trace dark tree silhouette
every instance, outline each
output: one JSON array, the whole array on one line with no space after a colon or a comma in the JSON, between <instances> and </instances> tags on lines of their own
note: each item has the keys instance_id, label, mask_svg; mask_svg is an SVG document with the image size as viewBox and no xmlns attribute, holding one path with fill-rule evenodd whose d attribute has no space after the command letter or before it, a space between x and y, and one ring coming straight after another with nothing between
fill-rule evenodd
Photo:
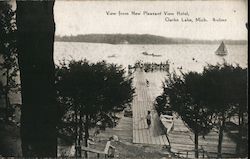
<instances>
[{"instance_id":1,"label":"dark tree silhouette","mask_svg":"<svg viewBox=\"0 0 250 159\"><path fill-rule=\"evenodd\" d=\"M169 97L169 103L172 110L176 112L180 115L182 119L187 125L194 134L195 136L195 156L197 159L199 155L198 150L198 135L205 135L212 129L211 118L211 114L203 103L202 101L203 97L203 92L202 75L194 72L190 72L186 74L182 74L182 77L175 74L169 75L165 82L163 95L166 97Z\"/></svg>"},{"instance_id":2,"label":"dark tree silhouette","mask_svg":"<svg viewBox=\"0 0 250 159\"><path fill-rule=\"evenodd\" d=\"M248 86L247 69L242 69L241 67L237 66L233 68L231 65L232 73L233 74L234 74L233 78L229 79L231 80L231 84L234 85L234 86L231 91L232 104L233 104L236 110L236 113L238 117L238 135L236 151L239 156L244 155L241 157L243 157L247 154L248 150L248 142L243 139L243 137L247 137L248 126L248 122L246 118L247 118L248 114L248 103L247 105L248 99L247 100L248 94Z\"/></svg>"},{"instance_id":3,"label":"dark tree silhouette","mask_svg":"<svg viewBox=\"0 0 250 159\"><path fill-rule=\"evenodd\" d=\"M239 128L240 138L242 138L242 125L241 120L243 121L244 117L243 115L247 110L247 70L239 67L239 66L235 67L229 64L225 63L221 65L219 64L214 66L210 65L204 69L203 75L204 81L204 85L207 89L204 89L204 102L210 110L214 113L217 120L215 120L217 125L219 129L218 150L218 157L222 157L222 149L223 133L226 126L226 122L230 120L231 117L238 113L239 117Z\"/></svg>"},{"instance_id":4,"label":"dark tree silhouette","mask_svg":"<svg viewBox=\"0 0 250 159\"><path fill-rule=\"evenodd\" d=\"M4 1L0 2L0 73L1 77L5 77L4 79L0 79L4 81L2 87L2 91L5 97L6 108L5 109L5 120L8 121L8 118L11 117L11 109L13 109L11 106L9 97L11 92L15 92L16 91L18 86L15 80L15 78L17 75L18 68L17 61L17 56L16 35L16 29L15 16L15 12L11 9L11 5Z\"/></svg>"},{"instance_id":5,"label":"dark tree silhouette","mask_svg":"<svg viewBox=\"0 0 250 159\"><path fill-rule=\"evenodd\" d=\"M163 114L172 115L172 110L169 104L169 100L167 95L163 92L161 95L157 96L155 100L154 105L158 114L158 115Z\"/></svg>"},{"instance_id":6,"label":"dark tree silhouette","mask_svg":"<svg viewBox=\"0 0 250 159\"><path fill-rule=\"evenodd\" d=\"M17 11L16 15L18 35L18 59L20 71L22 102L21 111L21 130L22 152L24 157L57 157L57 135L56 126L57 118L56 103L54 83L54 72L53 49L55 26L53 12L54 0L30 1L17 1Z\"/></svg>"},{"instance_id":7,"label":"dark tree silhouette","mask_svg":"<svg viewBox=\"0 0 250 159\"><path fill-rule=\"evenodd\" d=\"M103 127L109 126L113 126L114 121L115 117L114 113L121 111L132 101L134 90L132 87L132 78L125 76L125 71L121 67L114 64L108 64L105 62L99 62L92 64L85 60L83 61L70 61L69 65L64 65L58 70L57 75L58 79L57 84L59 98L59 102L65 106L66 104L66 112L63 118L63 120L68 122L68 125L71 125L70 133L74 134L76 147L78 147L76 155L81 156L80 149L82 136L84 131L85 142L85 146L88 146L89 132L89 127L95 127L97 122L101 122ZM63 128L65 129L65 125Z\"/></svg>"}]
</instances>

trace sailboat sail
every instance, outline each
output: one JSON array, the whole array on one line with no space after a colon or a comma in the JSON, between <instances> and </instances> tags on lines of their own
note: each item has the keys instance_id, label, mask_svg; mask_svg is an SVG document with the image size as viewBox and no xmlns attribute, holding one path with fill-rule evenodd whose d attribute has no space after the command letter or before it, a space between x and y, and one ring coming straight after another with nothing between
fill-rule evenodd
<instances>
[{"instance_id":1,"label":"sailboat sail","mask_svg":"<svg viewBox=\"0 0 250 159\"><path fill-rule=\"evenodd\" d=\"M223 56L227 55L228 52L224 43L225 42L222 42L219 47L216 51L216 53L215 51L216 55Z\"/></svg>"}]
</instances>

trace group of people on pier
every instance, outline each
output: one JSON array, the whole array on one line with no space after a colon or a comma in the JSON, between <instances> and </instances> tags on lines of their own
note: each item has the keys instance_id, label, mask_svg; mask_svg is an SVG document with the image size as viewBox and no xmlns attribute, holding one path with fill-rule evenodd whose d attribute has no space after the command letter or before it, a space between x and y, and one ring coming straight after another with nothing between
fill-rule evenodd
<instances>
[{"instance_id":1,"label":"group of people on pier","mask_svg":"<svg viewBox=\"0 0 250 159\"><path fill-rule=\"evenodd\" d=\"M150 72L159 71L167 71L168 73L169 69L169 63L168 59L165 63L163 62L158 63L150 62L145 62L144 64L144 62L140 60L138 61L133 65L135 66L129 65L128 66L128 72L131 73L132 73L134 69L135 72L138 68L140 70L144 70L146 72L152 71Z\"/></svg>"}]
</instances>

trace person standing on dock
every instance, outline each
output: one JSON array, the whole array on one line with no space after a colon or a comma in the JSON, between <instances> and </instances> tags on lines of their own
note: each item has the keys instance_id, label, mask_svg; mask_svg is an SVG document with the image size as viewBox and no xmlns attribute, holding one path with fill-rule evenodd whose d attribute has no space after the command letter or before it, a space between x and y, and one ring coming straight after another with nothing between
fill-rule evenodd
<instances>
[{"instance_id":1,"label":"person standing on dock","mask_svg":"<svg viewBox=\"0 0 250 159\"><path fill-rule=\"evenodd\" d=\"M149 110L148 113L146 117L146 121L147 121L148 128L150 128L151 124L151 112Z\"/></svg>"},{"instance_id":2,"label":"person standing on dock","mask_svg":"<svg viewBox=\"0 0 250 159\"><path fill-rule=\"evenodd\" d=\"M149 82L146 78L146 86L149 87Z\"/></svg>"}]
</instances>

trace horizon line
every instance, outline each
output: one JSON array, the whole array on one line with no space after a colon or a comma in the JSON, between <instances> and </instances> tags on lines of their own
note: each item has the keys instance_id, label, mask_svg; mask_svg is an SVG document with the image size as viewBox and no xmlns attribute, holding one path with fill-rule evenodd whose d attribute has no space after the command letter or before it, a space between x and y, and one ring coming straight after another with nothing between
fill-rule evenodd
<instances>
[{"instance_id":1,"label":"horizon line","mask_svg":"<svg viewBox=\"0 0 250 159\"><path fill-rule=\"evenodd\" d=\"M200 41L198 40L207 41L231 41L229 40L236 41L248 41L248 39L225 39L227 38L223 39L224 38L216 39L196 39L184 37L175 37L169 36L159 35L147 33L88 33L84 34L74 34L68 35L64 34L66 35L55 34L55 36L63 37L64 36L72 36L87 35L99 34L102 35L100 34L105 35L117 35L115 34L124 35L145 35L158 36L166 38L178 39L193 40Z\"/></svg>"}]
</instances>

